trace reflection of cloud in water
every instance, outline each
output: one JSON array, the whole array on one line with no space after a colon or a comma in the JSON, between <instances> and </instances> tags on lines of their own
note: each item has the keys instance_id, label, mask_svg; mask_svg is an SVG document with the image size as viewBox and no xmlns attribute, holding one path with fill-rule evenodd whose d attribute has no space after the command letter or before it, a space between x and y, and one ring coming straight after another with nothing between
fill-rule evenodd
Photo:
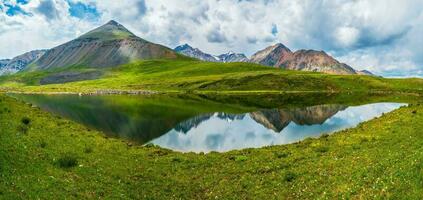
<instances>
[{"instance_id":1,"label":"reflection of cloud in water","mask_svg":"<svg viewBox=\"0 0 423 200\"><path fill-rule=\"evenodd\" d=\"M299 125L293 120L284 125L282 131L278 133L262 122L264 120L259 121L256 116L252 119L253 114L232 115L214 114L200 122L196 121L194 125L182 132L174 129L170 131L166 134L152 141L152 143L159 145L163 147L180 151L206 152L213 151L218 151L222 152L231 150L280 144L286 144L302 140L308 137L316 137L324 133L329 133L347 128L356 126L358 123L369 120L382 114L393 110L405 104L393 103L378 103L366 105L343 108L331 113L323 119L315 120L315 124L319 121L322 124L304 125ZM266 123L270 122L275 123L275 120L266 120ZM287 122L279 119L278 123L285 123ZM312 115L316 113L308 111L308 114ZM281 113L280 109L273 112ZM305 118L314 116L300 116ZM271 124L277 126L281 126L280 124Z\"/></svg>"}]
</instances>

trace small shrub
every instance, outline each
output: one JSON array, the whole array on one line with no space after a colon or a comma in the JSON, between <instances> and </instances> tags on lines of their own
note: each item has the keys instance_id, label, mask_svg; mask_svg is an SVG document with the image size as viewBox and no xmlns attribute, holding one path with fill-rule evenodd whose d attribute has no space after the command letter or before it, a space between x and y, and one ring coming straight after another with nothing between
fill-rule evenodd
<instances>
[{"instance_id":1,"label":"small shrub","mask_svg":"<svg viewBox=\"0 0 423 200\"><path fill-rule=\"evenodd\" d=\"M352 147L353 150L357 150L361 149L361 146L357 144L353 144Z\"/></svg>"},{"instance_id":2,"label":"small shrub","mask_svg":"<svg viewBox=\"0 0 423 200\"><path fill-rule=\"evenodd\" d=\"M329 151L329 148L325 146L318 146L320 147L316 147L315 150L315 151L320 153L324 153Z\"/></svg>"},{"instance_id":3,"label":"small shrub","mask_svg":"<svg viewBox=\"0 0 423 200\"><path fill-rule=\"evenodd\" d=\"M21 122L25 125L29 125L31 121L28 117L23 117L21 120Z\"/></svg>"},{"instance_id":4,"label":"small shrub","mask_svg":"<svg viewBox=\"0 0 423 200\"><path fill-rule=\"evenodd\" d=\"M180 162L183 160L181 158L177 157L173 157L172 160L172 162Z\"/></svg>"},{"instance_id":5,"label":"small shrub","mask_svg":"<svg viewBox=\"0 0 423 200\"><path fill-rule=\"evenodd\" d=\"M87 145L84 149L84 153L88 154L93 152L93 148L88 146Z\"/></svg>"},{"instance_id":6,"label":"small shrub","mask_svg":"<svg viewBox=\"0 0 423 200\"><path fill-rule=\"evenodd\" d=\"M47 144L45 141L41 141L40 143L40 147L43 148L44 148L48 145Z\"/></svg>"},{"instance_id":7,"label":"small shrub","mask_svg":"<svg viewBox=\"0 0 423 200\"><path fill-rule=\"evenodd\" d=\"M360 142L361 144L364 143L369 142L369 139L364 137L362 138L360 138Z\"/></svg>"},{"instance_id":8,"label":"small shrub","mask_svg":"<svg viewBox=\"0 0 423 200\"><path fill-rule=\"evenodd\" d=\"M321 135L319 139L327 141L329 140L329 134L325 134Z\"/></svg>"},{"instance_id":9,"label":"small shrub","mask_svg":"<svg viewBox=\"0 0 423 200\"><path fill-rule=\"evenodd\" d=\"M243 155L239 155L241 156L236 156L235 159L235 161L240 162L242 162L248 160L248 157Z\"/></svg>"},{"instance_id":10,"label":"small shrub","mask_svg":"<svg viewBox=\"0 0 423 200\"><path fill-rule=\"evenodd\" d=\"M285 152L279 152L275 154L277 158L285 158L289 156L289 154Z\"/></svg>"},{"instance_id":11,"label":"small shrub","mask_svg":"<svg viewBox=\"0 0 423 200\"><path fill-rule=\"evenodd\" d=\"M284 181L289 182L290 182L294 181L297 177L295 173L289 171L285 173L284 177Z\"/></svg>"},{"instance_id":12,"label":"small shrub","mask_svg":"<svg viewBox=\"0 0 423 200\"><path fill-rule=\"evenodd\" d=\"M72 154L68 153L67 153L63 155L58 159L57 163L60 168L70 168L74 167L78 165L78 161L76 156Z\"/></svg>"}]
</instances>

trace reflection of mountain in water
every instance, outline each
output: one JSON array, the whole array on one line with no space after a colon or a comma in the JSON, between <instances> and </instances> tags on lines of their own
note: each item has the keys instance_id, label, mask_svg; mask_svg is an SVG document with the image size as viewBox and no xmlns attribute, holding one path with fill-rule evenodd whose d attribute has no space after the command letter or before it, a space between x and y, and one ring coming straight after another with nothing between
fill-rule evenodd
<instances>
[{"instance_id":1,"label":"reflection of mountain in water","mask_svg":"<svg viewBox=\"0 0 423 200\"><path fill-rule=\"evenodd\" d=\"M143 144L168 133L173 129L178 132L186 133L202 123L216 118L228 121L241 121L248 117L267 128L277 132L279 132L283 129L291 122L301 125L321 124L327 119L347 107L338 105L325 105L302 108L284 109L275 109L263 110L245 114L227 114L227 112L213 112L216 111L223 111L222 104L211 109L208 103L200 103L194 104L191 102L186 103L170 97L150 98L146 98L134 96L85 96L81 97L74 95L60 95L56 96L36 95L17 95L22 99L28 102L33 103L48 111L102 131L109 136L123 138ZM206 112L212 114L203 114Z\"/></svg>"},{"instance_id":2,"label":"reflection of mountain in water","mask_svg":"<svg viewBox=\"0 0 423 200\"><path fill-rule=\"evenodd\" d=\"M40 107L48 111L104 132L108 136L119 138L123 138L143 144L156 138L161 136L169 131L177 124L186 119L196 115L199 113L186 113L161 104L138 104L135 102L147 102L156 100L141 99L135 96L85 96L81 97L73 95L54 95L50 96L40 95L21 95L19 97Z\"/></svg>"},{"instance_id":3,"label":"reflection of mountain in water","mask_svg":"<svg viewBox=\"0 0 423 200\"><path fill-rule=\"evenodd\" d=\"M243 119L247 114L254 120L258 123L262 124L263 126L276 132L281 132L291 121L299 125L304 125L323 124L326 120L334 115L338 112L347 108L347 106L337 105L319 105L315 106L303 108L283 109L272 109L264 110L253 112L246 114L235 114L217 113L205 114L192 118L181 123L176 126L174 130L186 133L191 129L196 127L203 122L209 120L213 115L221 119L230 120Z\"/></svg>"},{"instance_id":4,"label":"reflection of mountain in water","mask_svg":"<svg viewBox=\"0 0 423 200\"><path fill-rule=\"evenodd\" d=\"M316 106L308 107L304 108L284 109L278 109L264 110L250 113L250 117L267 128L274 130L276 132L281 132L291 121L299 125L304 125L323 124L326 120L334 115L338 112L347 108L347 106L339 105L320 105Z\"/></svg>"},{"instance_id":5,"label":"reflection of mountain in water","mask_svg":"<svg viewBox=\"0 0 423 200\"><path fill-rule=\"evenodd\" d=\"M193 128L197 127L200 124L205 121L210 119L213 116L215 116L221 119L230 120L240 120L244 118L245 116L245 114L229 114L221 112L216 113L206 114L205 114L197 116L185 121L178 124L174 129L177 131L181 132L186 133Z\"/></svg>"}]
</instances>

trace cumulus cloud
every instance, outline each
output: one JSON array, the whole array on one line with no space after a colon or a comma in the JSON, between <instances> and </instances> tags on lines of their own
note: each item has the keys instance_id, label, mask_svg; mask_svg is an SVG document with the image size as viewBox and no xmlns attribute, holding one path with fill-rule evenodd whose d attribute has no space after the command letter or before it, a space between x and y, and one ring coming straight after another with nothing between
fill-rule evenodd
<instances>
[{"instance_id":1,"label":"cumulus cloud","mask_svg":"<svg viewBox=\"0 0 423 200\"><path fill-rule=\"evenodd\" d=\"M292 1L288 0L136 0L32 0L25 4L12 0L6 0L0 3L0 43L7 47L0 49L0 57L9 57L33 49L48 48L73 38L111 19L117 20L139 36L151 41L173 47L179 44L188 43L205 51L215 54L231 51L243 52L250 56L256 51L279 41L294 50L301 49L312 49L323 50L358 69L369 69L380 74L391 75L395 74L402 75L410 74L423 70L423 1L417 0L398 1L394 0L341 0L337 1L311 0ZM80 9L75 11L75 5L80 5ZM10 12L10 7L15 7L14 11Z\"/></svg>"}]
</instances>

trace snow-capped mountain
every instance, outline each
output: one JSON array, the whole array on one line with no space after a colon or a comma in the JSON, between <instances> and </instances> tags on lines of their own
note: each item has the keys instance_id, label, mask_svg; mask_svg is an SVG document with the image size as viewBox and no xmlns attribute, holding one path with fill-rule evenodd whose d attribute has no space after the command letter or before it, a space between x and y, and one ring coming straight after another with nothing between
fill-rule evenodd
<instances>
[{"instance_id":1,"label":"snow-capped mountain","mask_svg":"<svg viewBox=\"0 0 423 200\"><path fill-rule=\"evenodd\" d=\"M7 65L10 61L10 59L4 59L0 60L0 70Z\"/></svg>"},{"instance_id":2,"label":"snow-capped mountain","mask_svg":"<svg viewBox=\"0 0 423 200\"><path fill-rule=\"evenodd\" d=\"M178 46L174 49L177 52L190 57L205 61L214 62L247 62L248 58L243 54L238 53L230 52L216 56L206 53L197 48L194 48L187 44L182 45Z\"/></svg>"},{"instance_id":3,"label":"snow-capped mountain","mask_svg":"<svg viewBox=\"0 0 423 200\"><path fill-rule=\"evenodd\" d=\"M0 75L9 74L13 74L18 72L24 69L31 63L41 57L47 51L45 50L34 50L15 57L14 58L10 60L8 59L0 61Z\"/></svg>"},{"instance_id":4,"label":"snow-capped mountain","mask_svg":"<svg viewBox=\"0 0 423 200\"><path fill-rule=\"evenodd\" d=\"M229 53L222 54L218 56L217 56L221 62L247 62L248 60L248 59L244 54L232 52L227 52Z\"/></svg>"},{"instance_id":5,"label":"snow-capped mountain","mask_svg":"<svg viewBox=\"0 0 423 200\"><path fill-rule=\"evenodd\" d=\"M174 49L177 52L190 57L205 61L214 62L219 62L218 58L209 54L203 52L197 48L194 48L187 44L182 45L178 46Z\"/></svg>"}]
</instances>

